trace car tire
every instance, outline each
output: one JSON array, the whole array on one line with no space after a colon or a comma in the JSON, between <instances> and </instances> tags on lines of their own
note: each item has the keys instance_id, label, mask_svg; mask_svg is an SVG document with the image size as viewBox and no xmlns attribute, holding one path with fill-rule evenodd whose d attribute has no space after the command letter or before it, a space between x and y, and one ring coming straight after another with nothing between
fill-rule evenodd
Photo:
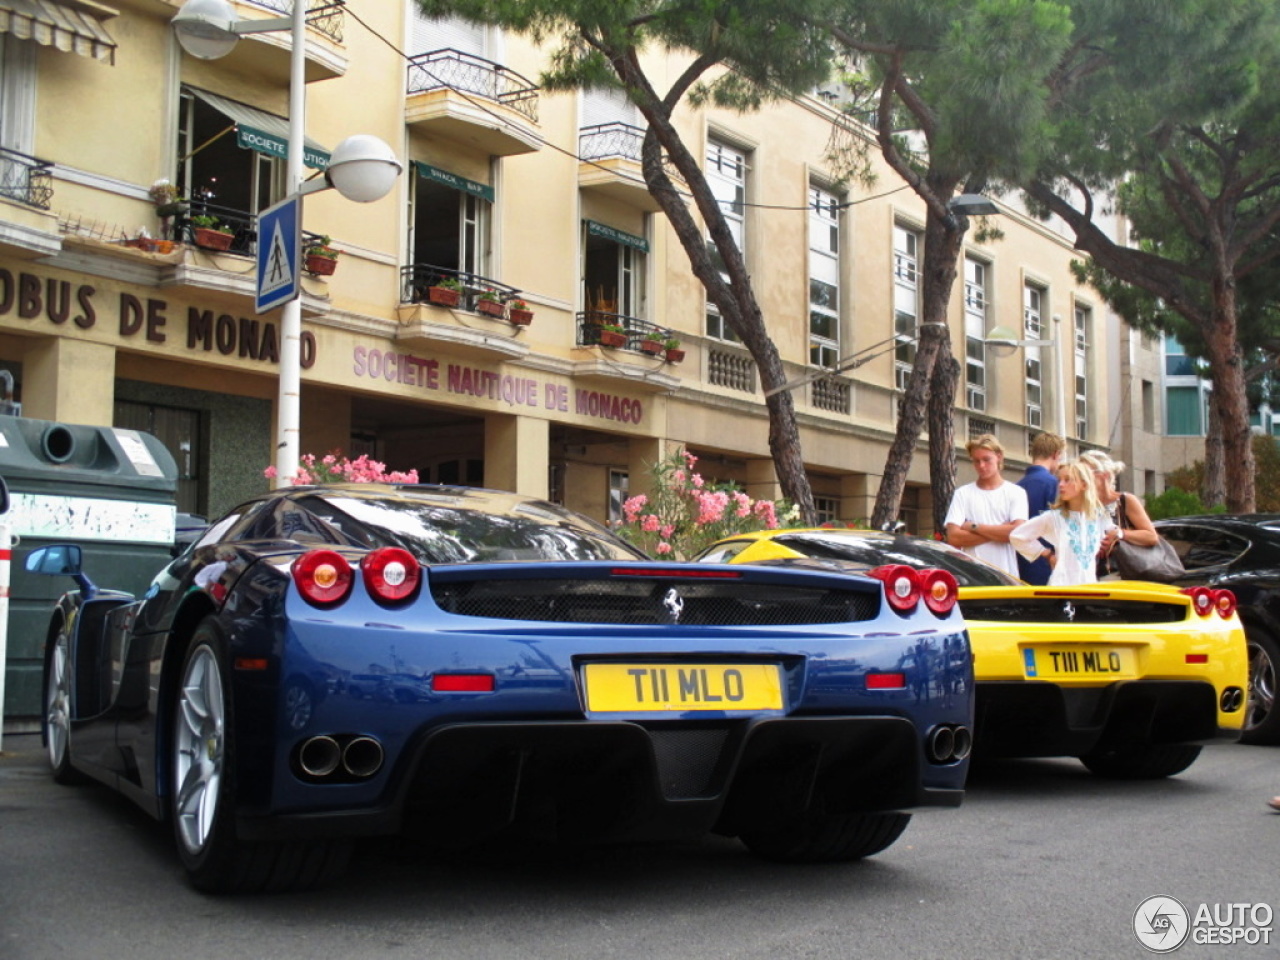
<instances>
[{"instance_id":1,"label":"car tire","mask_svg":"<svg viewBox=\"0 0 1280 960\"><path fill-rule=\"evenodd\" d=\"M1276 690L1277 672L1280 667L1280 646L1272 636L1258 631L1247 631L1249 682L1246 708L1245 727L1240 738L1241 743L1263 745L1280 744L1280 711L1276 711Z\"/></svg>"},{"instance_id":2,"label":"car tire","mask_svg":"<svg viewBox=\"0 0 1280 960\"><path fill-rule=\"evenodd\" d=\"M1138 744L1101 750L1079 757L1080 761L1093 773L1104 778L1122 780L1159 779L1174 775L1187 769L1198 757L1203 747L1197 745L1175 744Z\"/></svg>"},{"instance_id":3,"label":"car tire","mask_svg":"<svg viewBox=\"0 0 1280 960\"><path fill-rule=\"evenodd\" d=\"M183 660L173 704L170 741L171 816L177 850L193 887L208 893L280 892L312 888L336 876L345 867L350 845L333 841L242 841L236 836L235 813L236 777L234 722L234 704L227 670L227 644L216 618L208 617L198 626Z\"/></svg>"},{"instance_id":4,"label":"car tire","mask_svg":"<svg viewBox=\"0 0 1280 960\"><path fill-rule=\"evenodd\" d=\"M774 829L743 832L739 838L752 853L763 858L780 862L797 863L837 862L855 860L878 853L893 844L903 832L911 820L911 815L894 813L857 815L800 820Z\"/></svg>"},{"instance_id":5,"label":"car tire","mask_svg":"<svg viewBox=\"0 0 1280 960\"><path fill-rule=\"evenodd\" d=\"M46 661L42 721L42 739L45 744L53 780L62 785L74 785L86 782L88 778L71 765L71 716L72 712L71 681L73 666L71 655L71 637L65 621L60 624Z\"/></svg>"}]
</instances>

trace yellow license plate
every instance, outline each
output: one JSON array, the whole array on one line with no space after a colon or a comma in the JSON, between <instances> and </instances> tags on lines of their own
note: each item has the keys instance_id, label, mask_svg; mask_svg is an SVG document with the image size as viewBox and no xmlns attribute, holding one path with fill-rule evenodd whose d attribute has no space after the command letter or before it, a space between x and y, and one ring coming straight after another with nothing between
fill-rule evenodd
<instances>
[{"instance_id":1,"label":"yellow license plate","mask_svg":"<svg viewBox=\"0 0 1280 960\"><path fill-rule=\"evenodd\" d=\"M682 664L591 663L584 666L587 707L590 712L681 712L782 710L783 705L781 668L775 664Z\"/></svg>"},{"instance_id":2,"label":"yellow license plate","mask_svg":"<svg viewBox=\"0 0 1280 960\"><path fill-rule=\"evenodd\" d=\"M1025 671L1028 678L1057 678L1062 677L1102 679L1132 677L1136 672L1136 654L1133 648L1102 645L1080 645L1067 648L1037 647L1027 647L1023 649Z\"/></svg>"}]
</instances>

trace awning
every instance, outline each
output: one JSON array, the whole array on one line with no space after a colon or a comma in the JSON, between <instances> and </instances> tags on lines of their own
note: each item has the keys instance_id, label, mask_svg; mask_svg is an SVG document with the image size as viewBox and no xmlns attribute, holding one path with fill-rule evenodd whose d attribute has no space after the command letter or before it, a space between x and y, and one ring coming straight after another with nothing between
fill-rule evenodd
<instances>
[{"instance_id":1,"label":"awning","mask_svg":"<svg viewBox=\"0 0 1280 960\"><path fill-rule=\"evenodd\" d=\"M412 161L412 166L419 176L458 191L478 197L490 203L495 201L495 192L493 187L461 176L420 161Z\"/></svg>"},{"instance_id":2,"label":"awning","mask_svg":"<svg viewBox=\"0 0 1280 960\"><path fill-rule=\"evenodd\" d=\"M238 146L271 156L287 159L288 145L288 121L283 118L197 88L188 88L194 95L235 123ZM324 147L309 138L304 138L304 164L312 169L323 170L329 165L330 154Z\"/></svg>"},{"instance_id":3,"label":"awning","mask_svg":"<svg viewBox=\"0 0 1280 960\"><path fill-rule=\"evenodd\" d=\"M62 3L51 0L0 0L0 33L9 33L22 40L32 40L41 45L53 47L64 52L71 52L113 65L116 43L101 24L103 20L117 15L116 11L96 3Z\"/></svg>"},{"instance_id":4,"label":"awning","mask_svg":"<svg viewBox=\"0 0 1280 960\"><path fill-rule=\"evenodd\" d=\"M604 224L589 219L584 221L589 235L601 237L621 245L628 246L645 253L649 253L649 245L646 239L622 231Z\"/></svg>"}]
</instances>

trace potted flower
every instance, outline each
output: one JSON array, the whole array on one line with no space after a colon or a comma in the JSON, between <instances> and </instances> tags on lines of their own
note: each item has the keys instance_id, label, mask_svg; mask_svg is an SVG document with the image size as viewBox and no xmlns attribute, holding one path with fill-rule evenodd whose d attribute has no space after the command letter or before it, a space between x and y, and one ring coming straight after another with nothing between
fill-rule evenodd
<instances>
[{"instance_id":1,"label":"potted flower","mask_svg":"<svg viewBox=\"0 0 1280 960\"><path fill-rule=\"evenodd\" d=\"M462 291L462 285L459 280L454 277L439 277L427 289L428 302L437 305L448 307L456 307L459 303Z\"/></svg>"},{"instance_id":2,"label":"potted flower","mask_svg":"<svg viewBox=\"0 0 1280 960\"><path fill-rule=\"evenodd\" d=\"M190 220L196 245L201 247L218 250L229 250L233 239L233 233L224 228L217 217L205 214L193 216Z\"/></svg>"},{"instance_id":3,"label":"potted flower","mask_svg":"<svg viewBox=\"0 0 1280 960\"><path fill-rule=\"evenodd\" d=\"M304 265L306 270L314 275L328 276L333 274L336 269L336 260L341 252L330 245L332 239L328 236L317 236L307 242L304 248Z\"/></svg>"},{"instance_id":4,"label":"potted flower","mask_svg":"<svg viewBox=\"0 0 1280 960\"><path fill-rule=\"evenodd\" d=\"M533 316L533 312L529 307L525 300L518 298L508 301L508 319L512 324L524 326L531 323Z\"/></svg>"},{"instance_id":5,"label":"potted flower","mask_svg":"<svg viewBox=\"0 0 1280 960\"><path fill-rule=\"evenodd\" d=\"M150 197L156 208L157 215L162 218L172 217L185 212L189 207L182 199L176 186L167 179L159 179L152 184L148 191Z\"/></svg>"},{"instance_id":6,"label":"potted flower","mask_svg":"<svg viewBox=\"0 0 1280 960\"><path fill-rule=\"evenodd\" d=\"M640 351L648 355L655 356L661 355L664 351L664 341L657 332L645 334L640 343Z\"/></svg>"},{"instance_id":7,"label":"potted flower","mask_svg":"<svg viewBox=\"0 0 1280 960\"><path fill-rule=\"evenodd\" d=\"M598 332L598 341L602 346L616 348L625 346L628 338L625 328L617 324L607 323L601 325Z\"/></svg>"},{"instance_id":8,"label":"potted flower","mask_svg":"<svg viewBox=\"0 0 1280 960\"><path fill-rule=\"evenodd\" d=\"M497 291L490 289L484 289L479 293L475 302L475 308L477 312L493 317L499 318L504 316L505 311L504 306Z\"/></svg>"},{"instance_id":9,"label":"potted flower","mask_svg":"<svg viewBox=\"0 0 1280 960\"><path fill-rule=\"evenodd\" d=\"M683 360L685 356L685 352L681 347L681 341L673 337L668 337L663 343L666 359L670 362L679 362Z\"/></svg>"}]
</instances>

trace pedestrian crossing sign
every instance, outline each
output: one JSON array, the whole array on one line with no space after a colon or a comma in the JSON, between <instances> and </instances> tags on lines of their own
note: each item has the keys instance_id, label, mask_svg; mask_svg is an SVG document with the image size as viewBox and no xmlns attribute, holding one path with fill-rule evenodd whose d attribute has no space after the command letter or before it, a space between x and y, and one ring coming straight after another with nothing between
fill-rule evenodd
<instances>
[{"instance_id":1,"label":"pedestrian crossing sign","mask_svg":"<svg viewBox=\"0 0 1280 960\"><path fill-rule=\"evenodd\" d=\"M258 214L256 312L262 314L300 295L301 197L295 194Z\"/></svg>"}]
</instances>

